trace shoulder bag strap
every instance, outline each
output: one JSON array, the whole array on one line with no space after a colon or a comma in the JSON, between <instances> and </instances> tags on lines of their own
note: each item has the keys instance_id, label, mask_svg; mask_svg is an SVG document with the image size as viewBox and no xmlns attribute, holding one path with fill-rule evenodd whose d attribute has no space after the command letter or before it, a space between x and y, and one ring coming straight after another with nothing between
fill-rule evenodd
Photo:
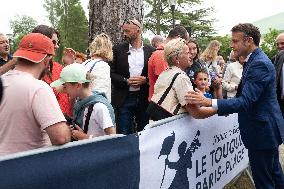
<instances>
[{"instance_id":1,"label":"shoulder bag strap","mask_svg":"<svg viewBox=\"0 0 284 189\"><path fill-rule=\"evenodd\" d=\"M86 117L84 127L84 129L83 129L86 134L87 134L88 130L89 123L92 111L93 111L94 104L93 104L88 107L88 111Z\"/></svg>"},{"instance_id":2,"label":"shoulder bag strap","mask_svg":"<svg viewBox=\"0 0 284 189\"><path fill-rule=\"evenodd\" d=\"M97 60L99 61L94 62L89 72L91 73L94 67L97 63L101 61L102 60Z\"/></svg>"},{"instance_id":3,"label":"shoulder bag strap","mask_svg":"<svg viewBox=\"0 0 284 189\"><path fill-rule=\"evenodd\" d=\"M211 68L209 67L212 66L213 62L212 61L208 64L207 69Z\"/></svg>"},{"instance_id":4,"label":"shoulder bag strap","mask_svg":"<svg viewBox=\"0 0 284 189\"><path fill-rule=\"evenodd\" d=\"M93 60L91 59L89 60L84 64L85 66L90 62Z\"/></svg>"},{"instance_id":5,"label":"shoulder bag strap","mask_svg":"<svg viewBox=\"0 0 284 189\"><path fill-rule=\"evenodd\" d=\"M163 95L161 97L157 104L160 105L161 105L161 104L165 99L170 90L171 89L174 82L179 74L182 74L180 73L176 73L173 78L169 86L165 91Z\"/></svg>"}]
</instances>

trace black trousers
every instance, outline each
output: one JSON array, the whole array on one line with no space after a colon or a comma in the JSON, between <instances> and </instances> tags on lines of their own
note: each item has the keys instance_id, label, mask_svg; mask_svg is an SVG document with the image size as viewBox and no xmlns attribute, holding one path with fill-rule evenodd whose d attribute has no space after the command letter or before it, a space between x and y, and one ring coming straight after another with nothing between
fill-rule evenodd
<instances>
[{"instance_id":1,"label":"black trousers","mask_svg":"<svg viewBox=\"0 0 284 189\"><path fill-rule=\"evenodd\" d=\"M249 160L252 172L253 178L255 183L256 189L284 189L284 177L281 166L279 160L279 153L278 148L274 148L276 149L262 150L248 150Z\"/></svg>"}]
</instances>

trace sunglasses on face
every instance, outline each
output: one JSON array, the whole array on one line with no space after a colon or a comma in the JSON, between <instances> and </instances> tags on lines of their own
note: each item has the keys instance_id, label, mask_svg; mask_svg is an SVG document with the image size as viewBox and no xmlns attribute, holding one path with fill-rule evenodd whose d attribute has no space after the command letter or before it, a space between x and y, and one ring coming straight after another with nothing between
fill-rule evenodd
<instances>
[{"instance_id":1,"label":"sunglasses on face","mask_svg":"<svg viewBox=\"0 0 284 189\"><path fill-rule=\"evenodd\" d=\"M60 41L52 40L52 43L55 45L59 46L60 43L58 42Z\"/></svg>"},{"instance_id":2,"label":"sunglasses on face","mask_svg":"<svg viewBox=\"0 0 284 189\"><path fill-rule=\"evenodd\" d=\"M276 42L276 44L275 42L276 46L281 46L279 45L284 46L284 42Z\"/></svg>"}]
</instances>

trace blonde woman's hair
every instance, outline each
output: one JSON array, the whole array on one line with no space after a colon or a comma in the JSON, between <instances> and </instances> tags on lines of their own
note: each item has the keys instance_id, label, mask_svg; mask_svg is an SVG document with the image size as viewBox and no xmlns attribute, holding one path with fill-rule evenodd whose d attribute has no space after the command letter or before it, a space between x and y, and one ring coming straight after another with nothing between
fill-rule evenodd
<instances>
[{"instance_id":1,"label":"blonde woman's hair","mask_svg":"<svg viewBox=\"0 0 284 189\"><path fill-rule=\"evenodd\" d=\"M96 56L103 58L106 61L112 61L113 57L113 55L112 46L113 46L109 36L107 34L103 33L102 33L95 37L95 38L92 42L89 47L91 57Z\"/></svg>"},{"instance_id":2,"label":"blonde woman's hair","mask_svg":"<svg viewBox=\"0 0 284 189\"><path fill-rule=\"evenodd\" d=\"M173 57L181 53L182 53L183 49L186 44L186 41L184 39L180 38L170 40L165 46L164 49L164 53L165 59L167 62L169 66L174 66L174 64Z\"/></svg>"},{"instance_id":3,"label":"blonde woman's hair","mask_svg":"<svg viewBox=\"0 0 284 189\"><path fill-rule=\"evenodd\" d=\"M212 40L201 55L200 58L202 60L206 62L210 62L215 61L218 55L218 51L217 48L220 48L221 44L220 42L216 40Z\"/></svg>"}]
</instances>

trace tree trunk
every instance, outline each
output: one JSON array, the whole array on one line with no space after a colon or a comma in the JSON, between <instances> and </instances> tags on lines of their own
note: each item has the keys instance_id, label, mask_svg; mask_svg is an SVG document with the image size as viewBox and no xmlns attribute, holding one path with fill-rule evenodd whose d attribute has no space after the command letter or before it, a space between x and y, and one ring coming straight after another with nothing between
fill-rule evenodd
<instances>
[{"instance_id":1,"label":"tree trunk","mask_svg":"<svg viewBox=\"0 0 284 189\"><path fill-rule=\"evenodd\" d=\"M125 20L130 19L136 19L142 23L143 15L143 0L89 0L89 44L93 40L95 36L103 32L107 33L111 38L114 44L116 44L122 41L122 35L121 26Z\"/></svg>"},{"instance_id":2,"label":"tree trunk","mask_svg":"<svg viewBox=\"0 0 284 189\"><path fill-rule=\"evenodd\" d=\"M157 0L156 3L157 3L156 6L156 15L157 19L156 26L157 35L161 35L161 29L160 31L161 23L161 0Z\"/></svg>"}]
</instances>

